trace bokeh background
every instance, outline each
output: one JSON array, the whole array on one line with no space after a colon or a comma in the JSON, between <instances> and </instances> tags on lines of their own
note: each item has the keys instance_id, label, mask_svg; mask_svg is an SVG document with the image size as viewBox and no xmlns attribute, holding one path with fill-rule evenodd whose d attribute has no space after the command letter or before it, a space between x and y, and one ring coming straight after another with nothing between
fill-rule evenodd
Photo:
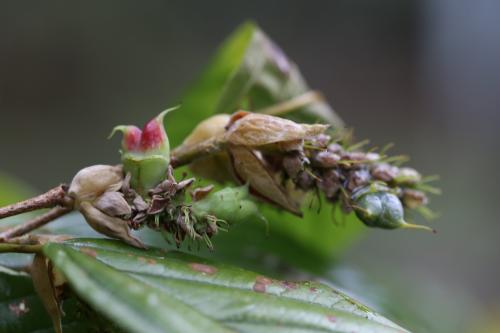
<instances>
[{"instance_id":1,"label":"bokeh background","mask_svg":"<svg viewBox=\"0 0 500 333\"><path fill-rule=\"evenodd\" d=\"M413 232L371 231L341 257L342 266L331 273L338 283L374 305L422 311L421 317L431 322L443 318L442 331L467 331L469 326L493 332L492 322L500 313L500 267L499 178L500 66L500 2L493 0L443 0L409 1L386 0L276 1L42 1L12 1L0 0L0 170L42 191L70 179L79 168L96 163L114 163L118 161L117 142L104 140L116 123L140 123L175 102L185 87L196 77L220 42L242 21L253 18L299 66L311 87L322 91L359 139L369 138L373 144L398 143L392 152L409 154L415 167L427 174L439 174L443 195L432 199L432 207L442 215L434 222L438 235ZM391 300L398 297L397 307Z\"/></svg>"}]
</instances>

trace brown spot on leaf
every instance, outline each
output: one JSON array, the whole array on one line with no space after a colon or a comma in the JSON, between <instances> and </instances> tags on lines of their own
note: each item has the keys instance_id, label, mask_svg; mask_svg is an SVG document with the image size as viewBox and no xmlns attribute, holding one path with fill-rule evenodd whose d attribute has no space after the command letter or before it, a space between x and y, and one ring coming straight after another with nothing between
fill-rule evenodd
<instances>
[{"instance_id":1,"label":"brown spot on leaf","mask_svg":"<svg viewBox=\"0 0 500 333\"><path fill-rule=\"evenodd\" d=\"M253 289L255 292L264 293L266 292L266 284L258 282L257 282L253 285Z\"/></svg>"},{"instance_id":2,"label":"brown spot on leaf","mask_svg":"<svg viewBox=\"0 0 500 333\"><path fill-rule=\"evenodd\" d=\"M317 288L315 287L311 287L308 289L312 292L316 292L317 290Z\"/></svg>"},{"instance_id":3,"label":"brown spot on leaf","mask_svg":"<svg viewBox=\"0 0 500 333\"><path fill-rule=\"evenodd\" d=\"M334 324L337 320L337 319L336 317L332 315L328 315L327 318L330 322L334 322Z\"/></svg>"},{"instance_id":4,"label":"brown spot on leaf","mask_svg":"<svg viewBox=\"0 0 500 333\"><path fill-rule=\"evenodd\" d=\"M256 292L265 293L267 285L271 284L272 283L272 279L269 278L264 276L257 276L256 279L255 283L253 286L253 290Z\"/></svg>"},{"instance_id":5,"label":"brown spot on leaf","mask_svg":"<svg viewBox=\"0 0 500 333\"><path fill-rule=\"evenodd\" d=\"M16 316L17 317L19 317L29 312L30 310L25 300L22 300L18 303L13 303L9 304L9 310L13 312Z\"/></svg>"},{"instance_id":6,"label":"brown spot on leaf","mask_svg":"<svg viewBox=\"0 0 500 333\"><path fill-rule=\"evenodd\" d=\"M94 249L87 247L82 247L78 250L82 253L88 256L95 258L97 257L97 253Z\"/></svg>"},{"instance_id":7,"label":"brown spot on leaf","mask_svg":"<svg viewBox=\"0 0 500 333\"><path fill-rule=\"evenodd\" d=\"M217 270L215 267L204 264L196 263L192 263L188 265L190 266L190 268L198 272L205 274L211 275L217 272Z\"/></svg>"},{"instance_id":8,"label":"brown spot on leaf","mask_svg":"<svg viewBox=\"0 0 500 333\"><path fill-rule=\"evenodd\" d=\"M150 265L155 265L157 263L156 260L152 259L147 259L147 263Z\"/></svg>"}]
</instances>

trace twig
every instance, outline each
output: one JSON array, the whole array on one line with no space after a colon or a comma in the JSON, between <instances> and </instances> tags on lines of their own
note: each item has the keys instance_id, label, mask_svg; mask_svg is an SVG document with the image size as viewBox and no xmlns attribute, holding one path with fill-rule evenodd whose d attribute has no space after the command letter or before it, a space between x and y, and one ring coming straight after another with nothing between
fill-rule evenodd
<instances>
[{"instance_id":1,"label":"twig","mask_svg":"<svg viewBox=\"0 0 500 333\"><path fill-rule=\"evenodd\" d=\"M64 206L68 206L72 205L72 201L67 197L65 188L64 184L52 189L45 193L35 197L1 208L0 209L0 219L15 215L32 211L44 208L49 208L54 207L60 205Z\"/></svg>"},{"instance_id":2,"label":"twig","mask_svg":"<svg viewBox=\"0 0 500 333\"><path fill-rule=\"evenodd\" d=\"M174 168L182 166L188 164L197 159L213 154L222 150L226 146L226 142L223 135L222 136L214 137L196 144L188 145L182 145L173 150L171 154L171 159L170 163Z\"/></svg>"},{"instance_id":3,"label":"twig","mask_svg":"<svg viewBox=\"0 0 500 333\"><path fill-rule=\"evenodd\" d=\"M53 208L48 212L28 221L0 233L0 242L4 242L14 237L21 236L50 222L59 217L68 213L72 211L72 207L59 206Z\"/></svg>"},{"instance_id":4,"label":"twig","mask_svg":"<svg viewBox=\"0 0 500 333\"><path fill-rule=\"evenodd\" d=\"M42 247L42 245L28 245L20 244L4 243L0 243L0 253L37 253L41 251Z\"/></svg>"}]
</instances>

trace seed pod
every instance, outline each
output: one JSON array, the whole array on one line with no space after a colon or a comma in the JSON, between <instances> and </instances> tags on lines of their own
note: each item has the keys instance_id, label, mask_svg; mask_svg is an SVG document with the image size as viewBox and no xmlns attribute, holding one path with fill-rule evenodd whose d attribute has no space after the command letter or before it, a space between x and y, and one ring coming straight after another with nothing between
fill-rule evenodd
<instances>
[{"instance_id":1,"label":"seed pod","mask_svg":"<svg viewBox=\"0 0 500 333\"><path fill-rule=\"evenodd\" d=\"M404 219L404 211L401 202L396 195L386 191L378 190L374 192L366 188L355 194L353 198L354 203L353 208L358 218L366 225L370 227L374 227L386 229L406 228L425 229L423 230L433 231L432 229L426 226L407 223Z\"/></svg>"},{"instance_id":2,"label":"seed pod","mask_svg":"<svg viewBox=\"0 0 500 333\"><path fill-rule=\"evenodd\" d=\"M218 219L223 220L230 224L234 224L247 221L252 218L263 220L263 218L260 214L258 208L254 202L248 199L249 194L247 186L243 186L239 187L228 187L211 194L199 201L192 204L192 212L198 220L202 220L209 216L214 216Z\"/></svg>"},{"instance_id":3,"label":"seed pod","mask_svg":"<svg viewBox=\"0 0 500 333\"><path fill-rule=\"evenodd\" d=\"M314 124L315 125L305 124L299 124L287 119L263 114L252 113L241 111L232 115L229 125L227 127L226 139L230 144L262 149L266 150L287 151L301 149L303 139L323 133L328 127L328 125Z\"/></svg>"},{"instance_id":4,"label":"seed pod","mask_svg":"<svg viewBox=\"0 0 500 333\"><path fill-rule=\"evenodd\" d=\"M68 194L75 200L75 204L77 208L82 201L93 201L107 191L116 191L122 186L123 174L122 166L95 165L83 169L78 172L73 179L68 190Z\"/></svg>"},{"instance_id":5,"label":"seed pod","mask_svg":"<svg viewBox=\"0 0 500 333\"><path fill-rule=\"evenodd\" d=\"M114 192L106 192L98 198L93 202L94 207L95 207L107 215L115 217L128 217L132 214L132 210L130 206L124 198L122 193L112 191Z\"/></svg>"},{"instance_id":6,"label":"seed pod","mask_svg":"<svg viewBox=\"0 0 500 333\"><path fill-rule=\"evenodd\" d=\"M89 202L81 202L80 211L84 216L88 224L95 230L100 233L110 237L122 240L131 245L140 248L145 248L144 244L138 239L134 237L130 234L130 230L127 221L119 218L107 215L96 208Z\"/></svg>"},{"instance_id":7,"label":"seed pod","mask_svg":"<svg viewBox=\"0 0 500 333\"><path fill-rule=\"evenodd\" d=\"M168 166L170 162L170 148L168 138L164 128L163 119L166 114L177 108L172 108L164 111L145 125L142 131L135 126L116 126L111 133L110 137L117 131L123 132L122 148L121 152L124 171L131 173L130 185L134 189L145 196L147 191L165 179Z\"/></svg>"}]
</instances>

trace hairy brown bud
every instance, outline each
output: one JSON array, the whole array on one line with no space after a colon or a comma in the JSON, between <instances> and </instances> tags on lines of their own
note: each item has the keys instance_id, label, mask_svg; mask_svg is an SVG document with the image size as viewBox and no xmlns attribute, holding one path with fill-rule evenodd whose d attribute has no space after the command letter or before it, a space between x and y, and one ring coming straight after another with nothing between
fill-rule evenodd
<instances>
[{"instance_id":1,"label":"hairy brown bud","mask_svg":"<svg viewBox=\"0 0 500 333\"><path fill-rule=\"evenodd\" d=\"M378 180L389 183L390 182L396 177L399 171L400 170L396 167L386 163L382 163L374 166L371 172L372 176L377 180Z\"/></svg>"},{"instance_id":2,"label":"hairy brown bud","mask_svg":"<svg viewBox=\"0 0 500 333\"><path fill-rule=\"evenodd\" d=\"M332 153L328 151L321 151L316 154L312 160L313 165L322 168L332 168L338 165L339 160L340 162L340 157L338 154Z\"/></svg>"}]
</instances>

